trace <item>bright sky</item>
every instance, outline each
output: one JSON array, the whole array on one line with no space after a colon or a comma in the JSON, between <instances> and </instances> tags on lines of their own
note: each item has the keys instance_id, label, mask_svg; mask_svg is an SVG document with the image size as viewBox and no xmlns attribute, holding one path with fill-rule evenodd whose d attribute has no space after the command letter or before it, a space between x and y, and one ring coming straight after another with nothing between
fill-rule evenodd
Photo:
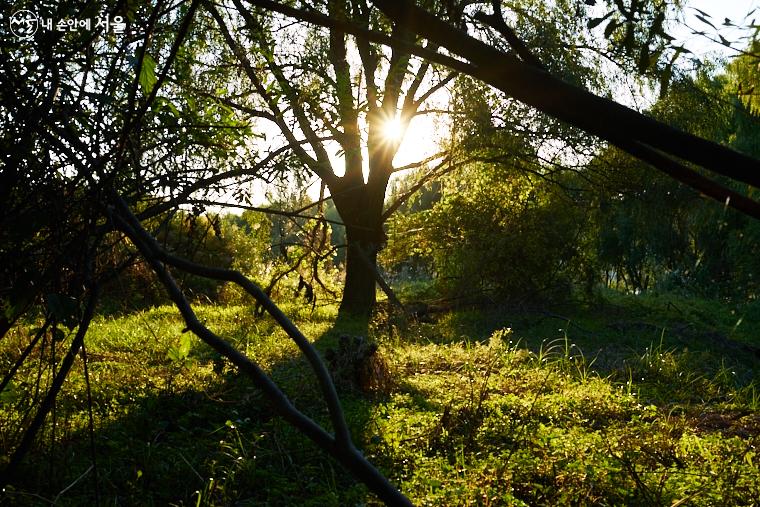
<instances>
[{"instance_id":1,"label":"bright sky","mask_svg":"<svg viewBox=\"0 0 760 507\"><path fill-rule=\"evenodd\" d=\"M736 25L748 25L754 19L760 20L760 0L689 0L685 9L685 26L679 26L670 31L676 38L676 43L682 43L700 59L715 54L726 57L736 56L737 52L719 43L719 34L733 43L734 47L741 48L747 44L740 39L748 34L733 27L724 25L726 18ZM394 162L397 167L423 159L435 153L436 149L436 139L440 134L432 116L424 115L413 119ZM342 170L342 158L337 152L337 143L334 149L328 149L329 154L338 171ZM319 183L309 188L309 195L316 199L319 193ZM714 28L699 19L700 12L696 8L708 14L704 17L716 27ZM704 31L706 35L698 35L693 31ZM263 197L263 193L255 192Z\"/></svg>"},{"instance_id":2,"label":"bright sky","mask_svg":"<svg viewBox=\"0 0 760 507\"><path fill-rule=\"evenodd\" d=\"M689 49L699 57L704 57L711 53L717 53L724 56L734 56L736 52L719 43L718 33L733 43L738 42L735 46L741 48L747 44L738 40L747 33L732 27L723 24L727 17L734 25L748 25L754 19L760 22L760 0L689 0L685 10L687 26L681 27L672 34ZM705 18L716 26L717 30L698 18L699 13L696 8L710 15ZM706 37L693 33L693 31L703 31L717 42L710 42Z\"/></svg>"}]
</instances>

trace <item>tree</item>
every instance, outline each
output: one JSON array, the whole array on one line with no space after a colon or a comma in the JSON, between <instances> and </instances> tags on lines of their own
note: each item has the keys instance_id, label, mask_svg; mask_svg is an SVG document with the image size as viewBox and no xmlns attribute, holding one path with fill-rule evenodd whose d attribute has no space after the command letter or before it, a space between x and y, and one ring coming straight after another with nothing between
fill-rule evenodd
<instances>
[{"instance_id":1,"label":"tree","mask_svg":"<svg viewBox=\"0 0 760 507\"><path fill-rule=\"evenodd\" d=\"M719 201L728 201L730 206L760 219L760 204L695 172L678 159L704 167L718 174L755 186L760 186L760 180L757 176L760 163L751 157L675 129L610 100L599 97L550 75L527 54L524 46L520 47L521 58L497 50L436 18L429 13L405 1L374 0L376 4L390 19L467 59L469 63L447 60L449 65L480 79L525 103L607 141L684 183Z\"/></svg>"},{"instance_id":2,"label":"tree","mask_svg":"<svg viewBox=\"0 0 760 507\"><path fill-rule=\"evenodd\" d=\"M238 142L246 129L219 100L188 92L187 82L203 79L208 84L220 76L203 63L209 56L202 22L195 23L200 1L172 5L134 2L103 5L89 3L43 6L42 17L56 19L101 15L100 8L129 21L122 36L95 25L93 32L40 32L27 39L3 38L0 54L0 120L2 127L3 165L0 180L0 265L1 337L21 316L42 317L45 323L0 382L2 392L44 335L63 325L73 331L59 346L67 349L53 373L51 385L24 426L22 436L0 474L1 485L9 484L46 418L78 354L84 351L86 334L97 307L101 286L126 266L100 262L114 248L125 248L127 261L139 258L147 263L184 318L188 329L233 363L263 391L272 408L340 462L388 503L405 505L409 502L354 447L330 375L315 348L259 287L238 271L196 264L166 251L154 237L182 205L262 174L272 163L288 163L281 148L258 158ZM201 323L173 274L178 272L237 284L278 322L301 349L314 369L330 412L333 435L295 408L261 368ZM1 12L12 12L8 5Z\"/></svg>"},{"instance_id":3,"label":"tree","mask_svg":"<svg viewBox=\"0 0 760 507\"><path fill-rule=\"evenodd\" d=\"M85 340L88 325L95 312L100 285L115 273L99 264L99 256L118 244L128 250L128 257L145 259L184 318L189 329L252 378L277 412L345 466L388 503L404 504L408 502L353 446L330 375L311 344L256 284L237 271L195 264L164 250L146 226L152 218L170 216L178 207L255 178L305 168L318 176L329 190L348 231L347 278L342 311L366 317L374 300L376 254L385 240L381 222L395 206L383 207L398 142L383 138L383 123L399 118L403 129L433 92L451 80L452 72L437 70L440 64L476 77L543 112L600 137L723 202L758 217L758 203L693 171L685 162L703 165L706 169L757 186L758 161L667 126L553 77L494 17L491 21L514 49L511 55L458 30L467 3L427 4L439 17L403 1L374 0L386 19L364 2L331 1L300 10L279 2L234 0L230 14L196 0L175 4L138 2L95 4L85 2L45 6L44 17L93 16L101 6L129 21L124 37L98 30L79 33L40 32L28 40L3 39L0 56L3 169L0 185L0 255L3 314L1 335L22 315L38 310L49 326L76 328L55 378L17 446L5 473L12 473L35 437ZM265 308L299 346L313 368L327 404L333 434L297 410L259 367L200 322L172 273L178 272L236 283ZM249 143L253 118L275 123L287 144L264 151ZM345 155L345 173L340 177L327 152L326 139L335 139ZM271 12L279 12L310 24L305 36L294 39L285 21ZM223 60L232 55L242 73L239 81ZM363 132L359 116L365 118L367 154L362 153ZM34 338L18 360L28 358L37 342ZM245 21L239 33L228 26L239 20ZM358 55L359 71L353 70L352 51ZM245 200L246 189L234 188L238 198ZM3 388L14 374L3 377Z\"/></svg>"},{"instance_id":4,"label":"tree","mask_svg":"<svg viewBox=\"0 0 760 507\"><path fill-rule=\"evenodd\" d=\"M338 28L325 29L299 25L297 30L285 27L286 20L269 12L251 8L239 0L233 0L235 11L228 9L226 14L212 6L209 10L246 80L244 87L251 91L236 99L241 111L256 110L270 121L289 144L298 163L317 176L328 190L345 227L347 247L341 312L367 319L375 299L377 253L386 242L383 226L386 193L391 176L397 169L392 163L410 123L431 96L450 81L452 73L441 73L431 63L415 59L402 49L396 48L387 51L363 38L351 38ZM324 15L340 22L389 34L411 42L416 40L414 35L389 25L364 1L331 0L322 5ZM341 151L343 168L339 168L328 152L336 147Z\"/></svg>"}]
</instances>

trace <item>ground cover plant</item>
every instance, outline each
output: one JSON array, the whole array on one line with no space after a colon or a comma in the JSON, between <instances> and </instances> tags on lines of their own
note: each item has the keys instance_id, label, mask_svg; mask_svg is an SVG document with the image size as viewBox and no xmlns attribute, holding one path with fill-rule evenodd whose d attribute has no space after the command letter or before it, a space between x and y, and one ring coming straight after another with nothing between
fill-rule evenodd
<instances>
[{"instance_id":1,"label":"ground cover plant","mask_svg":"<svg viewBox=\"0 0 760 507\"><path fill-rule=\"evenodd\" d=\"M1 0L0 23L7 27L0 48L0 501L10 504L297 505L418 504L743 504L756 498L757 377L760 271L760 133L757 95L760 32L752 14L723 5L712 15L688 0L316 0L159 0L39 2ZM704 54L705 43L722 53Z\"/></svg>"},{"instance_id":2,"label":"ground cover plant","mask_svg":"<svg viewBox=\"0 0 760 507\"><path fill-rule=\"evenodd\" d=\"M369 334L384 362L381 374L393 380L365 391L356 382L338 382L351 430L365 452L417 505L752 505L759 496L757 447L760 433L760 397L756 388L757 356L727 354L717 335L749 350L759 345L750 308L739 308L749 319L734 330L736 308L705 300L688 307L703 318L680 336L667 332L679 315L677 298L611 296L598 307L563 308L569 319L563 322L555 314L528 321L526 313L499 308L453 311L430 323L407 322L379 311ZM306 439L269 412L261 394L216 353L186 333L177 313L169 306L95 320L87 346L93 432L90 425L81 359L57 401L53 417L24 468L23 481L3 492L3 502L16 505L148 504L159 505L372 505L378 501ZM262 365L281 384L296 405L320 421L328 418L317 400L313 378L282 331L248 306L201 306L201 316ZM44 384L49 374L39 363L22 370L2 398L2 443L13 441L9 430L26 416L38 382ZM300 325L326 355L340 351L340 339L331 328L337 307L327 305L314 311L293 306ZM10 364L31 327L18 326L3 347L3 365ZM622 325L615 307L630 319Z\"/></svg>"}]
</instances>

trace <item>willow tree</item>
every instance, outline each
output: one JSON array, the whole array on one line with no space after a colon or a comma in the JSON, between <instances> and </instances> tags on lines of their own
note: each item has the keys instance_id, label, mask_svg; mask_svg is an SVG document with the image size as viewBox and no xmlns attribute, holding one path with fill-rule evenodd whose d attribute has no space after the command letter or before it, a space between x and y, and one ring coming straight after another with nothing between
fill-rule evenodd
<instances>
[{"instance_id":1,"label":"willow tree","mask_svg":"<svg viewBox=\"0 0 760 507\"><path fill-rule=\"evenodd\" d=\"M596 38L603 41L595 46L604 59L622 63L620 70L659 79L661 94L666 94L676 60L689 50L672 44L667 28L682 2L651 0L635 2L571 0L552 2L544 10L555 12L576 31L586 29L591 36L579 45L561 43L553 48L537 47L543 37L524 37L549 32L554 20L532 8L540 2L411 2L375 0L329 0L297 4L260 0L231 0L222 7L207 7L242 76L233 95L225 98L240 110L271 122L289 145L299 165L318 178L329 191L346 226L348 248L341 313L367 316L374 302L377 254L385 243L383 221L395 207L385 205L385 196L402 136L387 137L387 125L398 121L403 132L428 98L451 79L453 70L476 77L532 109L619 147L703 193L752 214L760 215L760 206L743 195L719 186L679 162L687 161L750 184L757 180L742 176L743 168L755 167L753 161L667 127L617 103L585 91L576 75L559 74L548 53L583 62L579 48ZM340 146L342 161L330 156L333 146ZM727 160L734 169L722 170ZM437 70L435 63L451 70Z\"/></svg>"},{"instance_id":2,"label":"willow tree","mask_svg":"<svg viewBox=\"0 0 760 507\"><path fill-rule=\"evenodd\" d=\"M346 228L347 250L341 313L367 317L375 301L376 258L386 241L383 225L386 209L386 191L392 175L399 170L394 159L414 117L422 113L421 107L453 77L452 71L442 73L431 63L415 58L397 46L390 49L370 42L365 38L349 36L337 28L326 28L293 21L270 11L253 8L240 0L232 0L225 8L208 7L231 58L239 70L241 81L234 86L242 92L224 97L225 102L242 113L256 116L264 133L275 130L291 149L298 166L319 179L329 193ZM321 14L335 21L389 35L399 40L416 43L417 37L388 22L364 0L330 0L323 5Z\"/></svg>"}]
</instances>

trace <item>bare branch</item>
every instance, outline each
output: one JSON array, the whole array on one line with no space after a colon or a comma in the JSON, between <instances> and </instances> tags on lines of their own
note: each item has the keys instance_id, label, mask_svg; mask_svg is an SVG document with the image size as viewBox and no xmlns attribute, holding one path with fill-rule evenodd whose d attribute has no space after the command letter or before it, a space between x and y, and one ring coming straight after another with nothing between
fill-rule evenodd
<instances>
[{"instance_id":1,"label":"bare branch","mask_svg":"<svg viewBox=\"0 0 760 507\"><path fill-rule=\"evenodd\" d=\"M381 218L383 223L415 193L426 183L434 178L439 177L460 167L466 163L470 162L470 159L456 163L450 163L450 159L447 157L432 170L421 178L406 192L400 196L396 201L389 205L383 213Z\"/></svg>"},{"instance_id":2,"label":"bare branch","mask_svg":"<svg viewBox=\"0 0 760 507\"><path fill-rule=\"evenodd\" d=\"M362 180L362 164L361 141L358 112L354 103L351 85L351 71L347 56L345 33L339 30L330 30L328 56L336 77L335 90L337 96L339 121L343 128L343 134L339 139L345 155L345 177L350 180ZM332 1L328 3L328 10L330 17L344 21L346 20L345 3Z\"/></svg>"},{"instance_id":3,"label":"bare branch","mask_svg":"<svg viewBox=\"0 0 760 507\"><path fill-rule=\"evenodd\" d=\"M457 72L449 72L447 76L442 79L427 90L418 98L413 102L412 106L415 113L417 112L417 108L425 102L428 98L451 82L459 73Z\"/></svg>"},{"instance_id":4,"label":"bare branch","mask_svg":"<svg viewBox=\"0 0 760 507\"><path fill-rule=\"evenodd\" d=\"M302 100L290 81L285 75L281 66L276 63L273 57L267 59L266 65L274 77L287 98L298 125L315 153L319 164L319 172L315 171L328 185L333 184L336 177L329 158L328 154L313 128L302 105ZM238 10L239 14L244 18L246 25L252 33L261 27L258 22L240 0L232 0ZM269 50L273 55L274 51L269 41L255 34L257 43L263 46L269 46Z\"/></svg>"},{"instance_id":5,"label":"bare branch","mask_svg":"<svg viewBox=\"0 0 760 507\"><path fill-rule=\"evenodd\" d=\"M310 220L325 221L325 222L337 225L344 226L343 222L327 219L322 217L303 214L296 211L279 210L271 207L261 207L216 201L201 199L193 199L184 201L186 204L197 204L233 208L259 212L267 214L289 217L290 218L298 218Z\"/></svg>"},{"instance_id":6,"label":"bare branch","mask_svg":"<svg viewBox=\"0 0 760 507\"><path fill-rule=\"evenodd\" d=\"M117 202L119 213L114 217L121 219L121 228L133 241L137 240L142 243L141 253L154 261L161 261L193 274L213 279L230 281L238 285L259 302L287 333L303 353L316 373L326 400L338 441L345 444L349 439L349 434L331 377L316 351L309 341L262 290L254 283L237 271L219 268L208 267L185 260L167 253L144 229L120 197ZM277 398L284 395L273 384L265 386L270 396ZM258 377L259 373L266 378L267 384L272 382L261 370L256 374L258 383L263 380ZM182 316L190 316L185 309ZM187 325L193 324L192 317ZM232 347L225 343L223 348ZM209 343L216 348L218 344ZM173 294L173 300L179 295ZM277 389L277 394L270 389Z\"/></svg>"},{"instance_id":7,"label":"bare branch","mask_svg":"<svg viewBox=\"0 0 760 507\"><path fill-rule=\"evenodd\" d=\"M369 113L374 113L378 106L378 91L375 79L378 65L378 58L376 52L369 43L369 39L362 37L357 37L356 42L364 72L364 79L366 90L366 95ZM354 7L365 26L369 27L369 18L370 9L365 0L353 0Z\"/></svg>"},{"instance_id":8,"label":"bare branch","mask_svg":"<svg viewBox=\"0 0 760 507\"><path fill-rule=\"evenodd\" d=\"M115 195L115 208L110 208L113 219L139 249L163 284L185 320L188 329L233 363L252 379L264 393L279 414L341 463L385 502L390 505L412 506L409 500L394 487L353 445L331 377L315 348L260 288L237 271L209 267L190 262L167 253L145 230L123 200ZM312 420L294 407L285 395L261 368L201 323L184 295L163 263L199 276L236 283L258 301L294 341L307 358L319 381L336 433L335 439Z\"/></svg>"},{"instance_id":9,"label":"bare branch","mask_svg":"<svg viewBox=\"0 0 760 507\"><path fill-rule=\"evenodd\" d=\"M217 8L207 1L205 6L217 23L227 44L235 55L242 68L259 95L266 101L276 120L277 125L289 144L295 147L296 154L301 161L328 184L336 179L329 162L326 165L324 160L315 159L301 147L296 147L299 143L296 139L294 134L283 118L283 113L267 92L243 49L232 36ZM326 157L326 153L319 158Z\"/></svg>"},{"instance_id":10,"label":"bare branch","mask_svg":"<svg viewBox=\"0 0 760 507\"><path fill-rule=\"evenodd\" d=\"M433 161L441 158L445 156L449 153L448 150L445 150L429 156L424 159L411 163L407 164L403 166L394 167L392 172L398 172L411 169L417 168L425 165Z\"/></svg>"},{"instance_id":11,"label":"bare branch","mask_svg":"<svg viewBox=\"0 0 760 507\"><path fill-rule=\"evenodd\" d=\"M82 344L94 314L98 296L97 288L92 287L84 313L78 324L77 331L51 385L34 418L27 428L21 441L11 457L7 466L0 476L0 486L4 486L10 482L18 466L30 448L45 419L52 408L56 398L66 379Z\"/></svg>"}]
</instances>

